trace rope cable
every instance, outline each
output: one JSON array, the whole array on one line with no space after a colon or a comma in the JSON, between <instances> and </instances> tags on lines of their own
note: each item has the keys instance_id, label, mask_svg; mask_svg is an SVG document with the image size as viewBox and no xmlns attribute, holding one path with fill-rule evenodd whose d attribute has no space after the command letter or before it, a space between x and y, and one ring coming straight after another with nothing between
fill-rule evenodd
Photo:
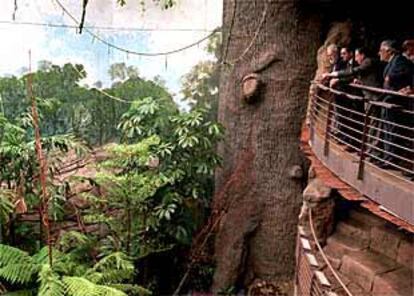
<instances>
[{"instance_id":1,"label":"rope cable","mask_svg":"<svg viewBox=\"0 0 414 296\"><path fill-rule=\"evenodd\" d=\"M211 33L201 39L186 46L176 49L163 52L140 52L133 50L124 48L110 42L103 38L86 27L84 27L84 31L102 43L110 48L116 49L117 50L131 55L144 56L152 57L157 56L164 56L180 52L198 45L204 41L207 40L214 35L220 31L217 29L213 30ZM79 26L79 22L75 16L69 12L63 4L58 0L54 0L57 4L68 17Z\"/></svg>"},{"instance_id":2,"label":"rope cable","mask_svg":"<svg viewBox=\"0 0 414 296\"><path fill-rule=\"evenodd\" d=\"M100 93L105 96L113 100L123 103L128 104L132 104L132 101L128 101L124 99L118 97L110 94L107 92L98 88L93 88L95 89ZM87 77L77 69L74 65L70 63L70 64L72 67L78 74L82 79L86 79Z\"/></svg>"},{"instance_id":3,"label":"rope cable","mask_svg":"<svg viewBox=\"0 0 414 296\"><path fill-rule=\"evenodd\" d=\"M348 296L353 296L353 295L349 290L332 266L329 260L326 256L322 248L319 243L318 239L316 235L313 223L312 214L312 210L313 209L309 208L309 223L311 232L315 243L322 257L330 270L335 278L344 290Z\"/></svg>"}]
</instances>

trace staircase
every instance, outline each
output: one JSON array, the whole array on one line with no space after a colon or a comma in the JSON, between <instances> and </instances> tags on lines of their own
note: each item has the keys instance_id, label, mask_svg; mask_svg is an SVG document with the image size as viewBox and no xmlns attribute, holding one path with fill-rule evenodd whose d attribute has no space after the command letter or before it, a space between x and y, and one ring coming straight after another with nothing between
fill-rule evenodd
<instances>
[{"instance_id":1,"label":"staircase","mask_svg":"<svg viewBox=\"0 0 414 296\"><path fill-rule=\"evenodd\" d=\"M324 250L328 258L354 296L370 295L387 296L410 296L414 295L413 281L414 255L413 235L399 231L392 225L361 209L353 209L337 223L335 231L328 239ZM338 288L337 295L345 295L342 289Z\"/></svg>"}]
</instances>

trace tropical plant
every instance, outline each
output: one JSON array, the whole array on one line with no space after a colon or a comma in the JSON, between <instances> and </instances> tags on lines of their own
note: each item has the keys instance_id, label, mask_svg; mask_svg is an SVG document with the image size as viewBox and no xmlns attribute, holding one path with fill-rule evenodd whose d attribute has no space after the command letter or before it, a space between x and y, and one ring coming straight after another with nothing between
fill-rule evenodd
<instances>
[{"instance_id":1,"label":"tropical plant","mask_svg":"<svg viewBox=\"0 0 414 296\"><path fill-rule=\"evenodd\" d=\"M13 247L5 245L0 245L0 278L6 281L9 288L5 295L25 295L54 296L88 296L92 295L101 296L124 296L128 295L122 290L126 290L133 295L150 295L149 291L139 286L128 284L132 279L134 275L134 266L130 258L126 257L123 253L113 253L100 259L97 263L90 267L86 261L79 261L79 258L73 253L62 253L57 250L53 250L54 257L53 266L49 265L47 248L43 248L37 253L31 256L28 253ZM20 290L15 290L16 286Z\"/></svg>"},{"instance_id":2,"label":"tropical plant","mask_svg":"<svg viewBox=\"0 0 414 296\"><path fill-rule=\"evenodd\" d=\"M202 107L206 106L209 108L208 117L209 120L216 120L218 111L218 95L220 63L219 62L220 58L221 40L221 34L214 34L209 40L205 50L213 57L208 60L199 62L186 74L182 78L181 92L183 96L183 100L189 104L193 108Z\"/></svg>"}]
</instances>

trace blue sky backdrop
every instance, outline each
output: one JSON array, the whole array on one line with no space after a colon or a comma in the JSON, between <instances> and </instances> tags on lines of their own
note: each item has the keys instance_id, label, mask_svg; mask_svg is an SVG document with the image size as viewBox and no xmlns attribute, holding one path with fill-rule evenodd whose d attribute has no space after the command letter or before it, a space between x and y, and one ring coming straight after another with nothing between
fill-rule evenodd
<instances>
[{"instance_id":1,"label":"blue sky backdrop","mask_svg":"<svg viewBox=\"0 0 414 296\"><path fill-rule=\"evenodd\" d=\"M111 82L107 73L110 64L124 62L128 65L137 66L141 75L145 78L150 79L157 75L161 76L167 83L168 88L177 95L176 99L179 100L180 78L200 61L213 58L205 52L206 42L185 51L165 57L139 57L131 55L112 49L96 40L86 33L78 34L74 28L55 28L1 23L3 21L13 21L14 0L0 0L1 4L0 16L0 36L3 43L0 49L0 75L17 75L21 69L28 66L28 50L32 50L33 62L34 67L40 60L48 60L56 64L63 64L67 62L84 64L88 73L88 78L82 82L91 85L98 80L107 85ZM140 0L128 0L127 7L120 7L116 4L116 0L91 0L88 9L86 26L154 29L159 31L98 30L94 29L92 31L108 41L124 48L142 52L152 52L167 51L185 46L204 37L212 30L220 26L222 18L221 0L179 0L178 6L168 10L162 10L154 5L153 0L147 0L144 12L139 4ZM73 21L66 15L54 0L19 0L15 21L20 22L50 23L57 24L74 25ZM59 0L74 15L80 20L81 10L81 0Z\"/></svg>"}]
</instances>

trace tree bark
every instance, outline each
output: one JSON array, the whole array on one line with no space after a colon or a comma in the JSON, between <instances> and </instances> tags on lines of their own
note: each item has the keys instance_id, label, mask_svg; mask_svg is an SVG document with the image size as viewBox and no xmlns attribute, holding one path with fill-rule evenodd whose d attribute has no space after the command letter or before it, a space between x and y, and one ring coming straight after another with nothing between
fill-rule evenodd
<instances>
[{"instance_id":1,"label":"tree bark","mask_svg":"<svg viewBox=\"0 0 414 296\"><path fill-rule=\"evenodd\" d=\"M303 182L298 174L291 175L290 171L298 166L305 172L304 161L299 148L299 137L306 109L309 83L315 68L315 57L320 41L320 20L317 10L297 0L234 0L224 0L223 27L224 31L223 58L224 62L220 80L219 120L226 128L225 142L220 145L219 151L224 160L223 167L216 172L216 192L213 206L216 212L225 212L216 235L215 250L216 268L213 287L214 292L233 286L246 286L255 279L274 280L283 280L291 278L294 272L295 260L294 254L298 217L302 200ZM249 99L245 100L244 92L248 92ZM243 85L243 81L249 81L247 85Z\"/></svg>"}]
</instances>

